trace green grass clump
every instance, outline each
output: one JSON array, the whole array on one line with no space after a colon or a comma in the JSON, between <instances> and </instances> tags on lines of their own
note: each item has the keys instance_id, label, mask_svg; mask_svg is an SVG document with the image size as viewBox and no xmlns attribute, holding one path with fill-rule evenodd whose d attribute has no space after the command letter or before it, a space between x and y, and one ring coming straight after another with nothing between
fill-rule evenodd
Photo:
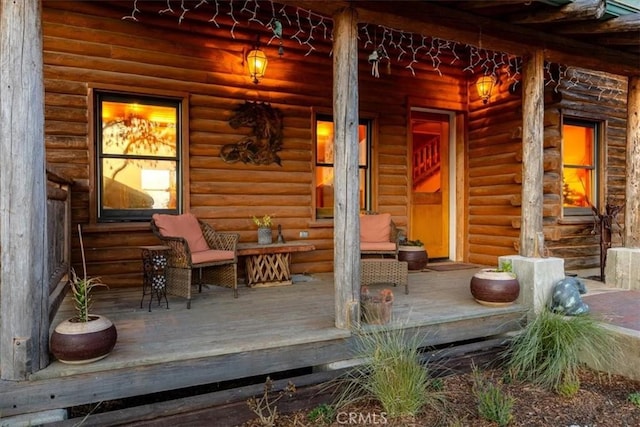
<instances>
[{"instance_id":1,"label":"green grass clump","mask_svg":"<svg viewBox=\"0 0 640 427\"><path fill-rule=\"evenodd\" d=\"M321 404L311 410L307 415L308 420L316 424L329 425L332 423L336 416L336 412L335 408L331 405L325 404Z\"/></svg>"},{"instance_id":2,"label":"green grass clump","mask_svg":"<svg viewBox=\"0 0 640 427\"><path fill-rule=\"evenodd\" d=\"M635 405L636 407L640 408L640 392L633 392L628 395L628 401Z\"/></svg>"},{"instance_id":3,"label":"green grass clump","mask_svg":"<svg viewBox=\"0 0 640 427\"><path fill-rule=\"evenodd\" d=\"M443 393L432 387L438 385L430 378L428 369L420 361L420 345L421 341L417 335L406 337L404 329L395 329L381 328L375 331L357 331L357 347L356 356L364 362L352 368L347 375L340 380L341 389L336 406L341 407L361 401L373 399L379 402L388 418L393 419L416 416L425 406L438 407L438 403L444 403Z\"/></svg>"},{"instance_id":4,"label":"green grass clump","mask_svg":"<svg viewBox=\"0 0 640 427\"><path fill-rule=\"evenodd\" d=\"M566 316L554 313L544 308L512 341L505 354L507 371L518 379L528 381L567 396L575 394L579 389L579 370L587 360L593 369L607 372L609 366L613 366L619 354L619 345L614 335L590 315Z\"/></svg>"},{"instance_id":5,"label":"green grass clump","mask_svg":"<svg viewBox=\"0 0 640 427\"><path fill-rule=\"evenodd\" d=\"M482 374L474 367L472 372L473 380L473 384L472 391L478 402L478 412L482 418L497 423L500 427L507 426L513 418L513 407L515 403L515 399L501 388L499 384L496 384L484 378Z\"/></svg>"}]
</instances>

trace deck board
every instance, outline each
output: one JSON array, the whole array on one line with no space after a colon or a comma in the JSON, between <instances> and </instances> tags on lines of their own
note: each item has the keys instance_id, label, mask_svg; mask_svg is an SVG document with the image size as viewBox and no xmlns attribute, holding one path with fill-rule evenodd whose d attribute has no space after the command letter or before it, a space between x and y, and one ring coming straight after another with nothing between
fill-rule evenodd
<instances>
[{"instance_id":1,"label":"deck board","mask_svg":"<svg viewBox=\"0 0 640 427\"><path fill-rule=\"evenodd\" d=\"M239 287L239 297L235 300L227 288L207 285L200 294L194 293L191 309L187 309L185 299L169 295L169 309L152 304L152 311L148 312L148 299L140 309L141 289L113 289L96 293L93 312L105 315L115 323L118 330L118 341L113 351L107 358L88 365L66 365L56 361L45 369L33 374L30 381L21 383L0 382L0 413L7 416L30 411L51 409L185 387L303 367L321 365L350 358L354 340L349 331L334 328L334 291L332 274L318 274L305 281L298 281L291 286L263 288ZM391 327L403 328L424 334L425 345L444 344L462 340L495 335L518 328L526 310L517 304L508 307L492 308L475 303L469 291L469 281L476 269L444 272L410 272L409 277L410 294L404 295L404 288L393 288L395 297ZM54 325L73 314L71 303L66 299L56 317ZM374 285L369 288L375 292L384 285Z\"/></svg>"}]
</instances>

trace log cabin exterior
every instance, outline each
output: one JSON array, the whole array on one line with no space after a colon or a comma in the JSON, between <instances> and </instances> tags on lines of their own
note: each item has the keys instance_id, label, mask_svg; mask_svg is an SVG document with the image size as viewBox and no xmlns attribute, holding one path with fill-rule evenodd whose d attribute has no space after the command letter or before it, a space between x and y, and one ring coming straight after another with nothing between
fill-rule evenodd
<instances>
[{"instance_id":1,"label":"log cabin exterior","mask_svg":"<svg viewBox=\"0 0 640 427\"><path fill-rule=\"evenodd\" d=\"M638 187L638 144L638 53L633 48L619 51L569 38L559 40L544 38L544 30L526 30L513 39L499 36L514 27L448 1L437 7L427 2L416 3L358 2L345 13L346 2L285 1L243 11L243 5L216 0L186 11L175 2L172 10L165 10L165 3L124 1L86 2L28 1L26 16L35 15L34 29L42 31L42 46L35 45L35 53L42 55L41 82L44 96L39 117L44 133L29 128L23 138L44 141L43 163L63 178L54 181L71 187L70 230L82 223L90 275L99 276L112 288L140 287L141 276L140 246L157 244L146 221L104 221L98 218L95 133L95 92L113 92L182 99L183 131L180 210L192 212L220 230L238 232L243 242L255 241L254 215L270 214L283 229L286 240L297 240L304 230L317 250L293 255L294 273L334 272L334 277L356 283L358 274L352 249L357 246L357 207L347 201L360 198L357 183L335 181L335 221L316 218L322 201L316 176L316 117L334 117L337 147L357 158L350 123L359 118L369 120L371 132L367 210L391 213L395 222L413 239L428 233L427 224L442 233L434 238L447 243L439 257L493 266L501 255L548 256L563 258L568 269L598 266L600 248L590 215L570 219L563 214L562 151L564 117L602 123L597 206L625 202L623 234L614 234L614 246L638 247ZM248 128L233 129L228 123L235 108L246 101L268 102L284 114L281 164L256 165L225 162L220 155L222 146L245 138ZM450 126L445 149L448 172L441 184L447 195L441 203L443 224L423 221L431 206L412 190L417 149L411 146L411 115L433 115ZM16 333L21 328L7 321L9 263L18 262L3 251L3 318L0 354L3 379L20 379L46 365L47 325ZM414 64L395 51L388 62L380 61L380 77L372 76L371 46L385 35L400 37L401 31L459 44L459 50L443 47L436 56L423 56ZM522 60L516 86L505 75L486 104L477 94L474 84L482 68L468 69L473 46ZM263 25L283 9L288 16L303 16L315 30L313 41L296 36L296 20L283 27L283 57L277 55L278 40L268 43L274 33ZM259 34L270 61L266 76L256 85L247 74L245 56ZM350 314L343 309L355 291L341 287L336 292L336 326L348 327ZM22 353L22 361L15 359L16 336L39 336L38 358ZM14 149L6 125L1 133L4 153L37 167L39 157ZM12 248L6 213L10 204L5 190L17 191L3 179L3 248ZM77 268L80 258L78 238L71 232L71 261ZM568 53L559 47L567 39L571 48L593 47L596 58L579 51ZM18 274L38 283L43 278L22 268ZM336 156L336 172L355 167ZM3 2L2 21L12 20L13 10ZM523 8L525 2L509 1L507 8ZM444 10L456 23L438 21ZM631 22L631 46L639 24ZM23 114L34 114L33 107L26 101ZM469 19L479 19L481 24L468 29ZM526 36L539 35L545 48ZM538 247L538 233L544 233L544 246ZM3 114L17 104L3 104ZM213 18L217 5L223 12ZM44 222L35 215L31 223Z\"/></svg>"},{"instance_id":2,"label":"log cabin exterior","mask_svg":"<svg viewBox=\"0 0 640 427\"><path fill-rule=\"evenodd\" d=\"M293 267L296 272L311 273L333 271L333 222L315 219L318 196L314 174L314 113L331 111L331 40L319 38L308 57L308 48L284 37L285 56L277 58L271 48L268 76L255 86L247 76L242 57L259 31L265 41L270 35L259 28L236 27L230 37L231 19L219 17L220 30L206 21L211 17L197 10L190 11L183 24L176 23L176 13L159 14L157 5L139 5L139 22L123 20L131 8L130 2L103 3L79 2L43 2L45 101L45 130L47 162L74 180L73 222L85 225L90 274L102 277L113 286L138 286L141 274L138 246L153 243L146 223L106 224L96 219L97 201L91 192L96 188L92 142L92 91L103 88L146 94L181 93L188 101L188 149L183 159L184 208L222 229L239 232L243 241L253 241L255 232L251 216L269 212L283 228L286 240L298 239L300 231L306 230L317 251L297 255ZM521 181L521 94L511 95L505 81L487 105L480 102L472 85L477 75L464 70L446 51L437 70L423 60L413 65L415 76L392 60L390 75L383 70L381 79L370 76L366 50L359 48L360 116L373 119L371 210L392 213L397 224L412 233L410 222L412 200L408 113L411 108L430 108L454 115L465 134L458 135L452 149L457 149L455 217L460 217L451 246L455 248L439 257L493 265L499 256L518 252ZM561 184L561 126L563 113L607 122L606 178L602 184L599 206L609 199L620 203L624 198L624 162L626 119L626 85L624 77L586 73L577 85L566 79L555 85L546 85L545 122L545 234L550 255L564 258L569 268L598 266L599 237L592 235L593 219L589 214L577 223L563 223ZM226 164L219 156L221 146L242 137L247 128L232 129L227 123L233 109L245 100L270 102L284 113L283 165ZM611 91L604 96L592 86L595 78ZM72 259L79 260L76 244Z\"/></svg>"}]
</instances>

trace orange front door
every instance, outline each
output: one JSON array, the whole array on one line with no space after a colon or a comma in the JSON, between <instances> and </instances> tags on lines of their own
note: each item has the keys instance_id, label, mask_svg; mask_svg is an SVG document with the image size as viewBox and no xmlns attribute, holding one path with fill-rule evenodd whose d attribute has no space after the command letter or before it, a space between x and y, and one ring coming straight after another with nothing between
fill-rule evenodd
<instances>
[{"instance_id":1,"label":"orange front door","mask_svg":"<svg viewBox=\"0 0 640 427\"><path fill-rule=\"evenodd\" d=\"M449 258L449 158L450 120L449 115L412 109L411 114L410 130L412 150L412 168L411 172L412 186L412 205L410 223L410 239L424 242L428 252L429 258Z\"/></svg>"}]
</instances>

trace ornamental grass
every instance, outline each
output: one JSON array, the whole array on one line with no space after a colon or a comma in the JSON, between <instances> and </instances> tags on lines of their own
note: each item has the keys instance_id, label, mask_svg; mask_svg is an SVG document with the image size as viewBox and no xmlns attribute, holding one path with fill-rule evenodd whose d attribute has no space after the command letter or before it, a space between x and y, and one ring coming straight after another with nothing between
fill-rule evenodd
<instances>
[{"instance_id":1,"label":"ornamental grass","mask_svg":"<svg viewBox=\"0 0 640 427\"><path fill-rule=\"evenodd\" d=\"M615 334L604 326L590 314L575 316L563 316L544 308L519 334L514 337L504 355L507 371L515 378L533 383L566 396L574 395L579 389L579 371L587 362L592 369L608 372L610 367L619 362L620 346Z\"/></svg>"},{"instance_id":2,"label":"ornamental grass","mask_svg":"<svg viewBox=\"0 0 640 427\"><path fill-rule=\"evenodd\" d=\"M352 368L347 375L339 379L339 394L335 407L340 408L372 399L379 402L388 419L410 418L414 417L427 407L442 410L445 402L444 394L437 390L436 383L430 378L429 369L420 360L420 337L416 334L408 337L404 329L393 329L384 327L371 331L358 331L356 356L362 363Z\"/></svg>"}]
</instances>

